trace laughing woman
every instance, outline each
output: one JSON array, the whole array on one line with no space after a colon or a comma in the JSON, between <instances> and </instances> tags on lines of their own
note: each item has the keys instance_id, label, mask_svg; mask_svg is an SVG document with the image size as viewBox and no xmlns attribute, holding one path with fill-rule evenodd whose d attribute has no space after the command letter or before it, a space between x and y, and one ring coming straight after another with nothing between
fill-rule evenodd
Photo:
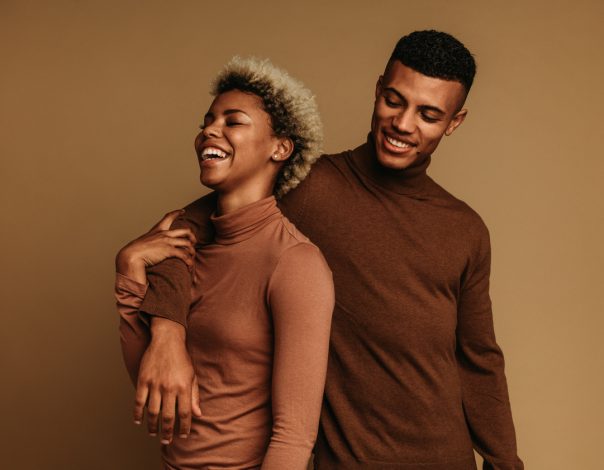
<instances>
[{"instance_id":1,"label":"laughing woman","mask_svg":"<svg viewBox=\"0 0 604 470\"><path fill-rule=\"evenodd\" d=\"M215 207L211 219L216 234L213 242L193 251L189 232L168 229L176 213L170 214L147 234L125 246L118 254L116 288L123 353L128 372L136 383L141 358L150 341L149 329L138 312L148 286L144 268L170 257L179 257L191 265L193 277L192 300L187 320L186 347L192 362L198 387L201 415L193 418L189 438L175 437L171 444L161 446L165 469L305 469L317 434L327 362L330 324L334 300L332 275L320 251L282 215L275 200L300 183L320 153L321 125L313 95L297 81L266 61L234 58L221 73L213 86L214 98L195 143L201 171L201 183L214 190ZM145 398L150 412L159 412L161 395L151 390ZM173 409L175 404L162 402L161 409Z\"/></svg>"}]
</instances>

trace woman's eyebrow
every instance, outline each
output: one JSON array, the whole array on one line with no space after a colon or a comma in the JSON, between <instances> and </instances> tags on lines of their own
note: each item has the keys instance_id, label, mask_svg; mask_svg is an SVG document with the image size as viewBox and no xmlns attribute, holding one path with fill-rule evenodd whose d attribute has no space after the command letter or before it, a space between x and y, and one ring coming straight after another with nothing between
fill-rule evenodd
<instances>
[{"instance_id":1,"label":"woman's eyebrow","mask_svg":"<svg viewBox=\"0 0 604 470\"><path fill-rule=\"evenodd\" d=\"M246 115L246 116L250 116L244 111L239 109L226 109L223 114L228 115L236 113L242 113Z\"/></svg>"},{"instance_id":2,"label":"woman's eyebrow","mask_svg":"<svg viewBox=\"0 0 604 470\"><path fill-rule=\"evenodd\" d=\"M242 113L249 117L248 113L242 110L238 109L228 109L223 112L224 115L229 115L237 113ZM204 119L211 118L215 118L214 114L210 111L209 111L204 115Z\"/></svg>"}]
</instances>

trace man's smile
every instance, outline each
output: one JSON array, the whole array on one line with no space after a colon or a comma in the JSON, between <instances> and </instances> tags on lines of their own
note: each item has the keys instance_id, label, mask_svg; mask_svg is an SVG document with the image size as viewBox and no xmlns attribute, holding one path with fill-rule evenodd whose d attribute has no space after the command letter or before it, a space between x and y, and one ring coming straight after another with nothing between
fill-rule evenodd
<instances>
[{"instance_id":1,"label":"man's smile","mask_svg":"<svg viewBox=\"0 0 604 470\"><path fill-rule=\"evenodd\" d=\"M384 138L384 144L385 149L391 153L395 153L400 154L405 153L415 148L417 144L409 140L398 137L394 137L384 132L383 134Z\"/></svg>"}]
</instances>

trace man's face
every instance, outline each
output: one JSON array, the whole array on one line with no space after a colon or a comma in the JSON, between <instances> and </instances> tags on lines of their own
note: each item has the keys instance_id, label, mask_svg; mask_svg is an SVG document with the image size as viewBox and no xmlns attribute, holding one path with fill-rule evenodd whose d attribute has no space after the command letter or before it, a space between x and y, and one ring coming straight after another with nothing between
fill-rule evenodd
<instances>
[{"instance_id":1,"label":"man's face","mask_svg":"<svg viewBox=\"0 0 604 470\"><path fill-rule=\"evenodd\" d=\"M372 120L372 133L376 148L377 159L382 166L396 170L402 170L433 153L437 147L443 135L450 135L463 121L467 113L467 109L460 109L465 99L465 89L461 83L426 76L404 65L399 61L394 61L385 74L379 78L376 87L374 109Z\"/></svg>"}]
</instances>

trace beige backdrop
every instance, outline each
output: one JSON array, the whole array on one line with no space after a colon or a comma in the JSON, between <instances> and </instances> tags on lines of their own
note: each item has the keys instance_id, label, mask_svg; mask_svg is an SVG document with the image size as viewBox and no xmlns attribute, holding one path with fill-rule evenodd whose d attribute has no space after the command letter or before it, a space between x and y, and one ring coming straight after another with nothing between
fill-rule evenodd
<instances>
[{"instance_id":1,"label":"beige backdrop","mask_svg":"<svg viewBox=\"0 0 604 470\"><path fill-rule=\"evenodd\" d=\"M439 28L458 36L476 55L479 72L468 103L471 113L462 127L439 147L429 172L437 181L478 210L491 230L493 250L492 290L497 335L506 355L508 378L520 452L529 470L593 470L601 468L604 413L602 276L604 221L599 179L604 175L600 142L604 104L602 94L603 3L598 1L459 1L283 2L123 1L38 1L0 0L1 97L0 118L2 257L0 352L1 467L13 469L157 469L157 444L131 423L132 389L121 363L113 298L114 254L124 243L150 227L166 211L182 206L202 193L192 144L196 129L210 101L207 91L210 78L234 54L267 56L307 83L317 94L325 123L326 151L338 151L361 143L368 132L374 84L399 36L416 29Z\"/></svg>"}]
</instances>

